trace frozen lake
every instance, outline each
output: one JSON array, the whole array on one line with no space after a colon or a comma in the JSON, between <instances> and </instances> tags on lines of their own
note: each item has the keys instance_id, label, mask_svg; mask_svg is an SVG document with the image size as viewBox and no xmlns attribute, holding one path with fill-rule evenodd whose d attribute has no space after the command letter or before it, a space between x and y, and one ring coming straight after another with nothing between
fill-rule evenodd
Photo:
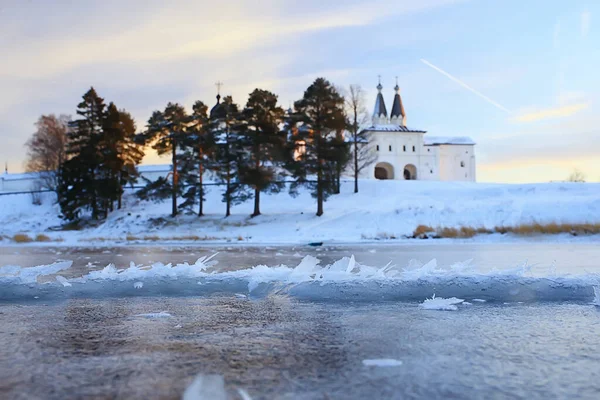
<instances>
[{"instance_id":1,"label":"frozen lake","mask_svg":"<svg viewBox=\"0 0 600 400\"><path fill-rule=\"evenodd\" d=\"M578 243L426 245L367 245L359 247L276 247L259 249L246 247L142 247L79 249L36 247L0 248L0 398L35 398L178 398L198 374L222 375L229 398L240 399L239 388L255 399L525 398L530 399L565 398L597 399L600 395L600 308L590 304L594 299L593 287L600 284L600 245ZM459 297L471 304L459 303L456 311L425 310L419 305L434 293L440 297ZM194 264L198 258L218 253L212 260ZM289 267L251 268L260 264ZM73 260L72 266L60 264L61 260ZM54 267L32 268L57 262ZM125 270L131 261L139 266ZM103 268L113 262L117 269Z\"/></svg>"}]
</instances>

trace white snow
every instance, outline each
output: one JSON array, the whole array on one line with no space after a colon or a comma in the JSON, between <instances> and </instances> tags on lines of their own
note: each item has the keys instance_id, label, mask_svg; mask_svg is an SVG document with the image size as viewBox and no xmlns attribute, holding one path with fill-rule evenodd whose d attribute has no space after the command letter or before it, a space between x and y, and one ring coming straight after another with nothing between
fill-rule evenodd
<instances>
[{"instance_id":1,"label":"white snow","mask_svg":"<svg viewBox=\"0 0 600 400\"><path fill-rule=\"evenodd\" d=\"M458 310L457 304L461 304L465 301L463 299L459 299L455 297L449 298L435 298L435 293L431 299L427 299L419 306L422 308L428 310L454 311Z\"/></svg>"},{"instance_id":2,"label":"white snow","mask_svg":"<svg viewBox=\"0 0 600 400\"><path fill-rule=\"evenodd\" d=\"M479 299L473 299L470 301L474 302L485 303L486 301L487 300Z\"/></svg>"},{"instance_id":3,"label":"white snow","mask_svg":"<svg viewBox=\"0 0 600 400\"><path fill-rule=\"evenodd\" d=\"M403 365L402 361L393 359L366 359L362 361L363 365L367 366L378 367L395 367Z\"/></svg>"},{"instance_id":4,"label":"white snow","mask_svg":"<svg viewBox=\"0 0 600 400\"><path fill-rule=\"evenodd\" d=\"M135 289L139 289L143 288L143 282L138 282L140 281L134 283L134 287Z\"/></svg>"},{"instance_id":5,"label":"white snow","mask_svg":"<svg viewBox=\"0 0 600 400\"><path fill-rule=\"evenodd\" d=\"M325 214L321 217L315 217L316 203L307 191L301 191L298 197L292 198L286 192L261 196L262 217L250 218L253 205L251 201L234 207L232 217L223 218L225 207L221 200L221 188L211 187L205 203L205 218L182 214L173 221L170 216L170 202L140 201L129 192L124 197L124 208L111 213L106 221L98 226L78 231L50 231L49 228L61 225L58 205L54 204L54 194L43 194L43 205L33 206L29 195L0 196L0 222L5 236L0 241L6 245L14 245L10 238L17 233L25 233L33 237L42 232L53 239L62 239L64 245L127 242L127 237L144 240L147 235L161 239L147 242L160 244L164 241L190 241L184 237L198 236L197 242L274 243L347 242L399 239L411 236L418 225L453 227L469 226L491 229L497 226L513 226L524 223L600 223L600 183L555 183L511 185L457 182L395 181L362 180L359 184L360 192L354 195L352 182L342 183L342 193L331 197L325 204ZM472 240L494 241L501 240L519 240L497 235L484 235Z\"/></svg>"}]
</instances>

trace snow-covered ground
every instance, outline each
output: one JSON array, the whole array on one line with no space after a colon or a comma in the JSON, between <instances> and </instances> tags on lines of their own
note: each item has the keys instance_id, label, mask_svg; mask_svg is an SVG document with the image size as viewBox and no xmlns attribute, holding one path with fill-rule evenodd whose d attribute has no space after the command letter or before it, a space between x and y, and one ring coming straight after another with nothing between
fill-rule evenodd
<instances>
[{"instance_id":1,"label":"snow-covered ground","mask_svg":"<svg viewBox=\"0 0 600 400\"><path fill-rule=\"evenodd\" d=\"M325 214L321 217L315 217L316 205L309 193L303 192L296 198L290 197L287 192L261 196L262 217L250 218L253 205L251 201L234 207L232 216L224 218L225 205L221 201L221 189L215 187L210 189L205 206L206 216L200 218L195 215L181 215L176 218L169 217L171 205L169 201L159 202L141 201L131 194L125 196L124 209L113 212L103 224L78 231L52 230L64 222L59 217L59 211L52 194L43 194L41 205L32 205L31 195L16 195L0 196L0 236L4 237L2 244L12 244L11 237L20 232L33 237L44 234L67 245L122 242L133 243L140 241L154 242L173 241L263 243L351 242L400 239L412 235L416 227L421 224L433 227L482 227L490 229L499 226L514 226L526 223L600 223L600 184L556 183L517 185L445 182L400 181L360 181L360 193L352 194L353 182L343 183L342 194L331 197L325 204ZM483 235L473 240L498 240L502 235Z\"/></svg>"}]
</instances>

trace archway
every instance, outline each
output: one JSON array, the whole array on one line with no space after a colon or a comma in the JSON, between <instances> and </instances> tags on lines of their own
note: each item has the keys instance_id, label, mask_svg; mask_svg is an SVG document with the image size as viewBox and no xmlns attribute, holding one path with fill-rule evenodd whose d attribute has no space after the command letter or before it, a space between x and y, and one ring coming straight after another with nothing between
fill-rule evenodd
<instances>
[{"instance_id":1,"label":"archway","mask_svg":"<svg viewBox=\"0 0 600 400\"><path fill-rule=\"evenodd\" d=\"M374 174L376 179L383 180L394 179L394 170L392 165L388 163L384 162L383 162L376 164Z\"/></svg>"},{"instance_id":2,"label":"archway","mask_svg":"<svg viewBox=\"0 0 600 400\"><path fill-rule=\"evenodd\" d=\"M405 181L406 180L416 180L417 178L417 170L415 166L411 164L409 164L404 167L404 172L403 172Z\"/></svg>"}]
</instances>

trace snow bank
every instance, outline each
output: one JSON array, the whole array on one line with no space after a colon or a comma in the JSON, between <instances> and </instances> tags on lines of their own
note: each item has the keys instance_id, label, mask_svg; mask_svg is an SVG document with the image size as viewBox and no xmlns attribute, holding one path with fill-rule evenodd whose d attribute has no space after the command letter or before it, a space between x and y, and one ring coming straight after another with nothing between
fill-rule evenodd
<instances>
[{"instance_id":1,"label":"snow bank","mask_svg":"<svg viewBox=\"0 0 600 400\"><path fill-rule=\"evenodd\" d=\"M150 237L152 243L197 237L197 241L238 241L254 243L301 243L327 241L352 242L410 236L418 225L453 227L469 226L491 229L497 226L513 226L526 223L600 223L600 184L556 183L519 185L412 181L380 181L362 180L360 184L360 192L354 195L352 183L343 183L341 194L333 196L325 203L325 214L321 217L315 217L315 200L304 190L294 199L285 192L261 196L261 209L265 215L249 219L253 205L251 201L235 207L231 218L223 218L225 207L221 200L221 190L217 187L210 187L205 206L206 216L202 218L192 215L181 215L174 220L169 217L171 204L167 201L157 203L137 200L130 192L124 197L124 208L111 214L104 224L81 231L63 232L46 232L51 238L63 238L66 244L90 243L94 239L102 239L106 244L118 240L130 243ZM53 194L45 194L42 206L33 206L29 195L0 196L0 223L6 236L10 237L16 233L25 232L33 236L61 223L58 206L53 203Z\"/></svg>"}]
</instances>

